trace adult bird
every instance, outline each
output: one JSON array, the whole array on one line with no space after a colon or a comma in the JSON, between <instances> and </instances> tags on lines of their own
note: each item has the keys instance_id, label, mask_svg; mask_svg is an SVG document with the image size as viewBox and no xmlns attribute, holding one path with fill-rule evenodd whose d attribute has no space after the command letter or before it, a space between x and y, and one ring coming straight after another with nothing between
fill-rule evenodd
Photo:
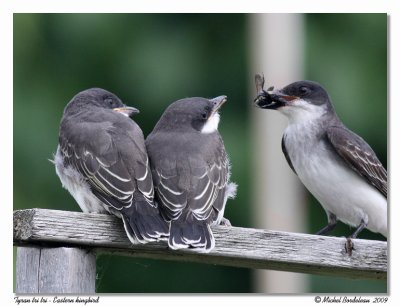
<instances>
[{"instance_id":1,"label":"adult bird","mask_svg":"<svg viewBox=\"0 0 400 306\"><path fill-rule=\"evenodd\" d=\"M157 198L160 204L161 213L170 223L169 239L168 244L171 249L195 248L199 251L209 252L214 246L215 242L210 226L212 224L230 224L223 216L227 199L235 197L236 189L236 184L230 182L230 166L222 138L217 129L220 119L218 111L226 99L225 95L213 99L197 98L186 98L172 103L165 111L152 132L146 139L146 145L149 155Z\"/></svg>"},{"instance_id":2,"label":"adult bird","mask_svg":"<svg viewBox=\"0 0 400 306\"><path fill-rule=\"evenodd\" d=\"M59 144L54 159L57 174L62 182L63 187L69 191L79 205L83 212L96 213L111 213L122 219L127 235L132 243L142 243L164 239L168 236L168 226L161 216L154 198L154 188L142 131L139 127L130 117L140 111L132 107L125 106L117 96L105 90L98 88L93 88L78 93L66 106L60 123Z\"/></svg>"},{"instance_id":3,"label":"adult bird","mask_svg":"<svg viewBox=\"0 0 400 306\"><path fill-rule=\"evenodd\" d=\"M359 136L347 128L338 117L327 93L322 86L317 83L309 81L301 81L290 84L280 90L263 91L263 78L257 75L256 82L258 93L255 103L260 108L278 110L289 118L289 123L283 135L282 142L282 150L291 169L295 172L307 189L311 192L324 208L328 217L328 224L316 234L325 234L334 229L338 220L357 228L349 238L355 238L365 227L373 232L377 232L387 237L387 172L369 145Z\"/></svg>"}]
</instances>

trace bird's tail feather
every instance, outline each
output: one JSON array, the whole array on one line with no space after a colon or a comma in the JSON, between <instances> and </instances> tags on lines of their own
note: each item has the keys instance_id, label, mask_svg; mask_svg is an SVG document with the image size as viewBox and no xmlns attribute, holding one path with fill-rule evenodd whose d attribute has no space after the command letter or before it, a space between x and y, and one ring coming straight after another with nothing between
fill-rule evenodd
<instances>
[{"instance_id":1,"label":"bird's tail feather","mask_svg":"<svg viewBox=\"0 0 400 306\"><path fill-rule=\"evenodd\" d=\"M157 208L151 206L146 202L136 202L129 208L124 210L121 215L127 235L132 243L137 244L137 242L142 243L152 242L167 239L169 234L169 228L168 224L161 216Z\"/></svg>"},{"instance_id":2,"label":"bird's tail feather","mask_svg":"<svg viewBox=\"0 0 400 306\"><path fill-rule=\"evenodd\" d=\"M168 242L169 247L172 249L192 248L196 248L200 252L210 252L214 248L215 244L215 240L209 224L207 224L207 221L201 221L195 220L191 222L183 222L178 219L178 220L171 221L170 228L170 236Z\"/></svg>"}]
</instances>

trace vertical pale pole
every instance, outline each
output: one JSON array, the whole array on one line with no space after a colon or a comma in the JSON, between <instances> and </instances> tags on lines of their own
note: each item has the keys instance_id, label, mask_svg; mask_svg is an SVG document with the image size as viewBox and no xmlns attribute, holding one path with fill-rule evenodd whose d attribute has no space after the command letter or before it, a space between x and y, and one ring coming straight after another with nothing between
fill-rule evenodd
<instances>
[{"instance_id":1,"label":"vertical pale pole","mask_svg":"<svg viewBox=\"0 0 400 306\"><path fill-rule=\"evenodd\" d=\"M281 114L276 111L253 108L251 113L252 119L254 187L253 191L255 203L254 216L255 227L293 232L306 232L306 213L305 192L298 179L288 166L281 149L281 140L283 132L287 124L287 119ZM250 99L254 99L256 92L254 82L254 73L263 73L265 77L265 89L273 85L276 89L295 81L303 79L304 17L300 14L255 14L250 17L249 33L251 50L251 70ZM308 290L308 280L306 275L285 272L271 271L255 271L255 291L269 293L300 293Z\"/></svg>"}]
</instances>

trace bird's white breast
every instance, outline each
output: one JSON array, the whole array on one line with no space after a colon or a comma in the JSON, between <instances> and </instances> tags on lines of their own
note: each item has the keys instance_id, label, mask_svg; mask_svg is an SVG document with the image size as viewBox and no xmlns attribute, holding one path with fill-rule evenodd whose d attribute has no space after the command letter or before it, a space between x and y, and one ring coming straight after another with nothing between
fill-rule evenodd
<instances>
[{"instance_id":1,"label":"bird's white breast","mask_svg":"<svg viewBox=\"0 0 400 306\"><path fill-rule=\"evenodd\" d=\"M98 198L96 198L91 191L89 186L80 173L72 167L64 167L62 157L59 146L54 157L54 161L56 172L59 177L62 184L65 189L67 189L74 198L84 213L107 213L108 211Z\"/></svg>"},{"instance_id":2,"label":"bird's white breast","mask_svg":"<svg viewBox=\"0 0 400 306\"><path fill-rule=\"evenodd\" d=\"M353 170L349 168L333 150L326 145L322 139L316 136L319 129L311 120L310 122L299 124L290 124L285 131L285 145L293 166L302 182L327 211L334 213L341 221L353 226L358 226L362 220L369 223L367 227L372 231L381 233L386 236L387 234L387 205L386 198L380 193L364 179Z\"/></svg>"}]
</instances>

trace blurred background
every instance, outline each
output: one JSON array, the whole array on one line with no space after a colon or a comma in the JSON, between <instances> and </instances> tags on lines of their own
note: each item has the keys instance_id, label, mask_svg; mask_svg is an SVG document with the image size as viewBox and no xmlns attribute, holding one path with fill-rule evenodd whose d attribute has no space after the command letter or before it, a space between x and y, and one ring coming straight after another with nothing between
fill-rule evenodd
<instances>
[{"instance_id":1,"label":"blurred background","mask_svg":"<svg viewBox=\"0 0 400 306\"><path fill-rule=\"evenodd\" d=\"M142 112L134 118L147 136L166 107L177 99L193 96L212 97L227 94L228 100L221 112L220 130L232 163L232 180L239 184L237 198L227 204L225 215L234 226L263 228L314 233L326 224L326 216L321 206L302 187L287 165L281 162L280 141L286 121L279 113L253 109L252 102L255 95L254 73L264 72L268 86L273 85L280 87L300 79L316 80L329 92L339 116L345 124L369 143L386 167L387 159L387 14L290 14L286 15L252 14L14 14L14 33L13 186L14 209L39 208L79 211L79 206L62 186L50 161L57 147L59 122L65 105L79 91L92 87L101 87L115 93L127 104L138 108ZM211 293L239 293L262 292L268 293L327 292L387 293L387 283L383 281L368 281L287 273L270 274L249 269L99 255L97 262L97 292L122 293L134 292ZM290 182L292 198L288 200L268 190L260 179L263 175L262 154L269 151L269 146L273 147L267 157L282 168L267 170L268 174ZM332 235L347 236L353 231L347 225L340 224ZM364 230L359 238L385 240L382 236ZM263 130L259 129L275 120L283 122ZM274 212L282 213L283 218L275 218ZM278 219L279 225L274 225L270 219Z\"/></svg>"}]
</instances>

